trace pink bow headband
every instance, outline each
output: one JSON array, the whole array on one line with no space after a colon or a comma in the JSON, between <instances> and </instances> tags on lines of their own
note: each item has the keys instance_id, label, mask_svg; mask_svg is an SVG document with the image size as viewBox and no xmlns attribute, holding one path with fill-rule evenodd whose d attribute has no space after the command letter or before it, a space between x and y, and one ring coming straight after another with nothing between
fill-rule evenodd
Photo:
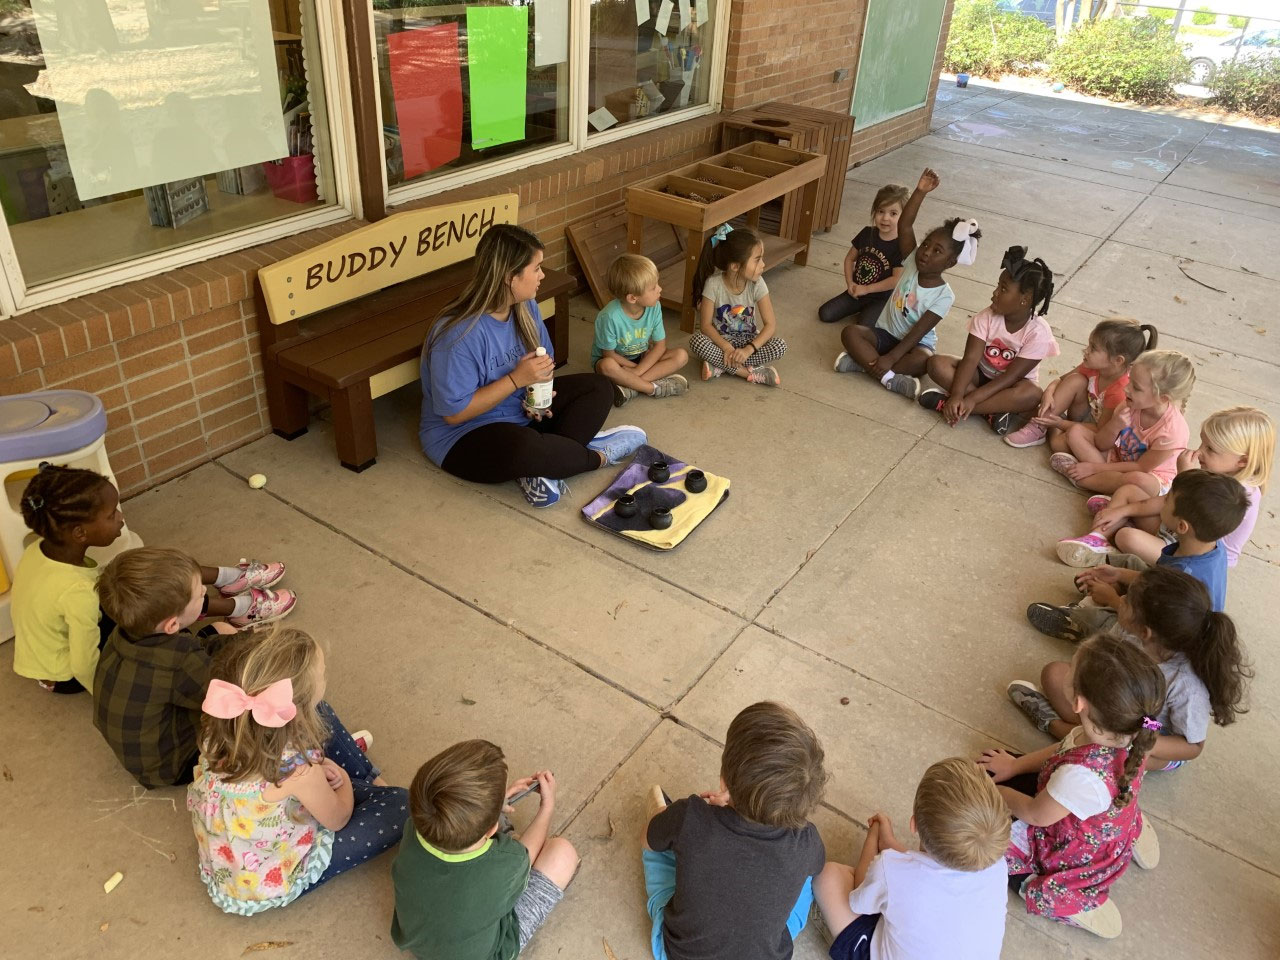
<instances>
[{"instance_id":1,"label":"pink bow headband","mask_svg":"<svg viewBox=\"0 0 1280 960\"><path fill-rule=\"evenodd\" d=\"M265 727L278 728L284 726L296 716L297 709L293 701L292 682L288 677L270 685L255 696L251 696L234 684L217 679L211 680L202 705L203 712L221 719L234 719L250 711L255 722Z\"/></svg>"}]
</instances>

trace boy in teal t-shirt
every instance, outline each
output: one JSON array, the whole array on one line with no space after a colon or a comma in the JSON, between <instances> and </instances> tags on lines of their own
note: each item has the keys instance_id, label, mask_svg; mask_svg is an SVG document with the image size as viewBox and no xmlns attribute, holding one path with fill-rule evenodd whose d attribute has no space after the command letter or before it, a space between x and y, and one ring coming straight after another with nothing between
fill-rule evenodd
<instances>
[{"instance_id":1,"label":"boy in teal t-shirt","mask_svg":"<svg viewBox=\"0 0 1280 960\"><path fill-rule=\"evenodd\" d=\"M682 349L667 350L660 302L661 289L657 267L647 257L624 253L610 267L606 281L615 299L606 305L597 316L591 358L593 368L614 382L615 406L622 406L638 393L658 397L679 396L688 390L687 380L676 372L688 363L688 354Z\"/></svg>"}]
</instances>

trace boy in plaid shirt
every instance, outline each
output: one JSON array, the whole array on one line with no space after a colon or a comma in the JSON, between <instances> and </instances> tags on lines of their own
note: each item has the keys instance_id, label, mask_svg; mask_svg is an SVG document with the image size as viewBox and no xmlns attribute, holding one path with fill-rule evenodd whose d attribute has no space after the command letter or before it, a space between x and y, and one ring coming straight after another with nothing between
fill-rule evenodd
<instances>
[{"instance_id":1,"label":"boy in plaid shirt","mask_svg":"<svg viewBox=\"0 0 1280 960\"><path fill-rule=\"evenodd\" d=\"M198 757L197 733L213 655L237 628L219 621L193 632L188 628L201 616L205 595L199 565L189 556L175 549L146 547L123 552L109 563L96 581L100 604L117 625L102 649L93 684L95 724L124 766L145 788L189 783Z\"/></svg>"}]
</instances>

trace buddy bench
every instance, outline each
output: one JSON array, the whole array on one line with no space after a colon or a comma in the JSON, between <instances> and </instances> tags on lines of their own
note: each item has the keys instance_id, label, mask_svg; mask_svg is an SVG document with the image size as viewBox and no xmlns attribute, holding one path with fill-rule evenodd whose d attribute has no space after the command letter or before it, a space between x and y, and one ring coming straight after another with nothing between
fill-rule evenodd
<instances>
[{"instance_id":1,"label":"buddy bench","mask_svg":"<svg viewBox=\"0 0 1280 960\"><path fill-rule=\"evenodd\" d=\"M258 271L257 311L269 412L274 433L289 441L307 432L310 394L331 403L338 456L343 466L359 473L376 462L377 449L372 400L419 378L420 353L427 333L438 313L472 277L475 248L482 233L495 223L516 223L518 195L509 194L396 214ZM545 268L537 304L549 332L558 366L568 355L568 297L575 284L564 272Z\"/></svg>"}]
</instances>

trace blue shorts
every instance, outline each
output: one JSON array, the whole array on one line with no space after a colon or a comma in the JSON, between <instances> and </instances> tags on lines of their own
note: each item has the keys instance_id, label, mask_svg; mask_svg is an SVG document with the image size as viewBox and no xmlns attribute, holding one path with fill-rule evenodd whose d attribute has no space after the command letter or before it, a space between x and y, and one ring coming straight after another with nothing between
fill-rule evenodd
<instances>
[{"instance_id":1,"label":"blue shorts","mask_svg":"<svg viewBox=\"0 0 1280 960\"><path fill-rule=\"evenodd\" d=\"M880 919L881 914L864 914L859 916L841 931L830 946L829 955L833 960L871 960L871 938Z\"/></svg>"},{"instance_id":2,"label":"blue shorts","mask_svg":"<svg viewBox=\"0 0 1280 960\"><path fill-rule=\"evenodd\" d=\"M656 852L644 848L642 855L647 903L647 910L652 921L651 946L654 960L667 960L662 930L664 910L674 895L676 883L676 857L673 851ZM812 877L806 879L799 896L787 920L787 929L793 941L803 929L808 919L813 902Z\"/></svg>"},{"instance_id":3,"label":"blue shorts","mask_svg":"<svg viewBox=\"0 0 1280 960\"><path fill-rule=\"evenodd\" d=\"M875 347L878 354L882 356L888 353L900 344L901 340L891 334L883 328L877 326L872 329L875 340ZM923 342L916 345L931 355L935 353L934 349Z\"/></svg>"}]
</instances>

